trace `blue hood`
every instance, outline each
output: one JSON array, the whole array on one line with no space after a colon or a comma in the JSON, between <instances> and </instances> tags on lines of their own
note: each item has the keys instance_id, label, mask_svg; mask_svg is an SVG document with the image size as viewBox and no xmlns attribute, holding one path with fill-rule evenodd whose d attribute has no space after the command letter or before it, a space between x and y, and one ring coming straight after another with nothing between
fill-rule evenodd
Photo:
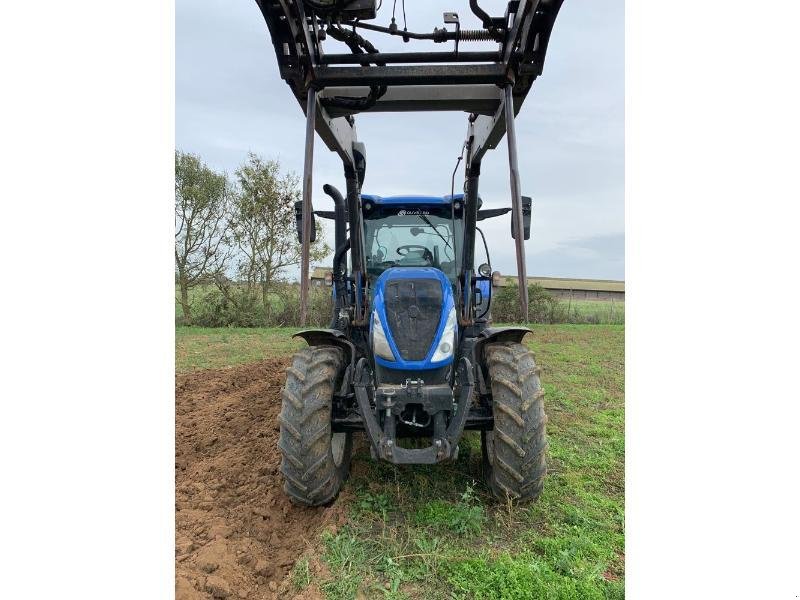
<instances>
[{"instance_id":1,"label":"blue hood","mask_svg":"<svg viewBox=\"0 0 800 600\"><path fill-rule=\"evenodd\" d=\"M392 267L383 272L377 280L374 287L374 310L377 314L395 360L391 362L375 355L375 361L380 365L386 368L409 370L420 370L440 368L453 362L453 354L441 361L433 362L432 358L441 340L449 314L454 305L454 301L451 284L447 277L438 269L430 267ZM387 284L399 280L430 280L437 281L441 287L441 305L438 309L438 320L435 333L423 360L405 360L396 342L397 338L403 332L394 332L390 326L390 321L387 317L387 305L386 290ZM372 319L370 322L370 339L372 339L373 331Z\"/></svg>"}]
</instances>

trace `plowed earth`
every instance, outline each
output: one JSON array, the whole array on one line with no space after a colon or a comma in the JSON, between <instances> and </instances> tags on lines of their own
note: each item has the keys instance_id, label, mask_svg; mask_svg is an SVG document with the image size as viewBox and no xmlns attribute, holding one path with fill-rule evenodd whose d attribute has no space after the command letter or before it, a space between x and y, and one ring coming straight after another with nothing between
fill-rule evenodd
<instances>
[{"instance_id":1,"label":"plowed earth","mask_svg":"<svg viewBox=\"0 0 800 600\"><path fill-rule=\"evenodd\" d=\"M337 525L343 521L343 514L336 506L314 509L293 506L283 494L277 445L279 432L277 418L280 408L280 392L289 358L284 358L231 368L178 375L176 379L176 596L178 600L201 598L281 598L294 596L288 575L298 558L313 546L322 527ZM300 598L317 598L316 586L312 585ZM320 564L311 560L312 579Z\"/></svg>"}]
</instances>

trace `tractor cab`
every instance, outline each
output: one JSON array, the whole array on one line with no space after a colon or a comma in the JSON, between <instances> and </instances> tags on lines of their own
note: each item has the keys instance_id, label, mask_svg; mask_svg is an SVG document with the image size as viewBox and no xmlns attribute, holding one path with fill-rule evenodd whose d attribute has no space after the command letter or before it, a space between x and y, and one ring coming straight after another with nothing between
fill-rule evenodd
<instances>
[{"instance_id":1,"label":"tractor cab","mask_svg":"<svg viewBox=\"0 0 800 600\"><path fill-rule=\"evenodd\" d=\"M463 194L449 196L403 196L385 197L361 194L361 202L364 236L364 253L372 313L370 321L370 345L374 351L375 382L394 385L410 378L434 384L451 383L454 373L452 366L459 337L457 309L462 272L462 252L464 245L476 241L465 239L464 215L465 199ZM476 319L485 321L489 311L491 291L490 283L491 275L487 246L484 239L485 263L472 266ZM505 214L510 208L491 211L478 211L478 218ZM441 389L443 406L452 404L452 390ZM472 233L478 232L483 240L483 233L476 226Z\"/></svg>"},{"instance_id":2,"label":"tractor cab","mask_svg":"<svg viewBox=\"0 0 800 600\"><path fill-rule=\"evenodd\" d=\"M385 198L374 195L362 195L362 207L364 223L365 257L368 277L374 282L387 268L430 267L440 270L450 282L455 282L459 274L460 262L459 250L463 243L463 221L462 217L463 197L399 196Z\"/></svg>"}]
</instances>

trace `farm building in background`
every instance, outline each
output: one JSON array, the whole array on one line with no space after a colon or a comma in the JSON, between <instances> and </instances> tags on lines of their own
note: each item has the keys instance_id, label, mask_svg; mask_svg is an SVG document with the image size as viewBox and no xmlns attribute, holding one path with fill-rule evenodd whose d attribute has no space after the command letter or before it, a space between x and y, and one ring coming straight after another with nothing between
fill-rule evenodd
<instances>
[{"instance_id":1,"label":"farm building in background","mask_svg":"<svg viewBox=\"0 0 800 600\"><path fill-rule=\"evenodd\" d=\"M555 297L563 299L605 301L625 302L625 281L611 280L587 279L555 278L550 277L527 277L528 285L538 284ZM500 286L516 285L517 280L516 276L503 276Z\"/></svg>"},{"instance_id":2,"label":"farm building in background","mask_svg":"<svg viewBox=\"0 0 800 600\"><path fill-rule=\"evenodd\" d=\"M528 277L529 285L538 284L554 296L562 299L624 302L625 298L625 286L624 281L612 280L586 279L556 278L550 277ZM316 266L311 273L311 282L315 285L323 285L327 274L331 273L330 269ZM500 286L516 285L516 276L502 276Z\"/></svg>"}]
</instances>

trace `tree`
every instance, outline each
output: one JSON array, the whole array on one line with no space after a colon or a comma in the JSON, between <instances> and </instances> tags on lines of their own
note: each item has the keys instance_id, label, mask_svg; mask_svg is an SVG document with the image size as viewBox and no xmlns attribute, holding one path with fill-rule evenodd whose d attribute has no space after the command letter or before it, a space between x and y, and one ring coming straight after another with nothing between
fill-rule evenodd
<instances>
[{"instance_id":1,"label":"tree","mask_svg":"<svg viewBox=\"0 0 800 600\"><path fill-rule=\"evenodd\" d=\"M188 297L189 289L203 281L215 279L224 273L226 262L229 257L226 246L227 222L227 209L229 186L225 175L217 173L202 163L197 155L175 151L175 213L176 223L175 246L176 278L179 289L179 299L186 324L191 324L192 320L190 303Z\"/></svg>"},{"instance_id":2,"label":"tree","mask_svg":"<svg viewBox=\"0 0 800 600\"><path fill-rule=\"evenodd\" d=\"M268 295L273 285L288 267L300 264L301 246L297 239L295 223L294 202L300 199L299 177L292 173L281 175L279 162L275 160L265 160L250 152L246 161L236 172L237 192L232 199L231 214L231 224L232 236L240 252L239 275L247 284L249 291L259 287L265 311L269 309ZM311 261L321 260L331 250L323 240L321 227L317 222L317 236L310 249Z\"/></svg>"}]
</instances>

